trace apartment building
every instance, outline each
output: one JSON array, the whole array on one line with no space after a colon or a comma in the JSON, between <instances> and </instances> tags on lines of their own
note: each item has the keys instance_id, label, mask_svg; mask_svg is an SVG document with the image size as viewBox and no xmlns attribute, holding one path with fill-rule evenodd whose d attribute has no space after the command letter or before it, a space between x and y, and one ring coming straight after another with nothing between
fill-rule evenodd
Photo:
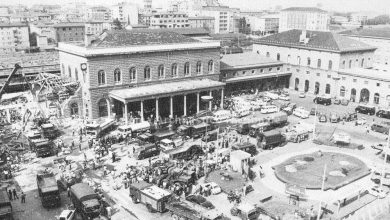
<instances>
[{"instance_id":1,"label":"apartment building","mask_svg":"<svg viewBox=\"0 0 390 220\"><path fill-rule=\"evenodd\" d=\"M321 9L312 7L291 7L282 10L280 14L279 32L295 29L302 30L325 31L329 30L330 18L327 12Z\"/></svg>"},{"instance_id":2,"label":"apartment building","mask_svg":"<svg viewBox=\"0 0 390 220\"><path fill-rule=\"evenodd\" d=\"M29 29L27 24L23 23L0 23L0 52L10 52L18 50L28 49L30 47L29 36Z\"/></svg>"},{"instance_id":3,"label":"apartment building","mask_svg":"<svg viewBox=\"0 0 390 220\"><path fill-rule=\"evenodd\" d=\"M150 27L153 28L185 28L190 27L189 20L188 22L188 17L185 13L175 12L159 12L152 14L152 15L150 19Z\"/></svg>"}]
</instances>

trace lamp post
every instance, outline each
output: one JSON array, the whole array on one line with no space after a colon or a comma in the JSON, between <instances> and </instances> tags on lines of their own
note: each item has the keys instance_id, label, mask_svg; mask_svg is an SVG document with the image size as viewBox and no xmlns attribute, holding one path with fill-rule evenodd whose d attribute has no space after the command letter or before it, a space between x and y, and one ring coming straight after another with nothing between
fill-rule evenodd
<instances>
[{"instance_id":1,"label":"lamp post","mask_svg":"<svg viewBox=\"0 0 390 220\"><path fill-rule=\"evenodd\" d=\"M318 104L316 103L315 107L314 124L312 141L316 140L315 139L316 127L317 118L317 114Z\"/></svg>"},{"instance_id":2,"label":"lamp post","mask_svg":"<svg viewBox=\"0 0 390 220\"><path fill-rule=\"evenodd\" d=\"M212 96L202 96L201 99L203 102L208 102L209 104L210 106L211 104L211 100L212 102L213 98ZM206 125L205 135L204 135L206 143L206 148L208 143L208 138L206 137L207 133L207 127ZM206 112L212 112L208 109L210 109L210 107L206 109ZM207 122L209 122L208 117L206 117Z\"/></svg>"}]
</instances>

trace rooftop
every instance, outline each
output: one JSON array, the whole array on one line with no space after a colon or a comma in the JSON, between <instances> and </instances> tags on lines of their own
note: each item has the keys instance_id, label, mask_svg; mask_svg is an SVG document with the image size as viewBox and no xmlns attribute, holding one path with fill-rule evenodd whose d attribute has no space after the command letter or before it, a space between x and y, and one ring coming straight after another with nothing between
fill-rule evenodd
<instances>
[{"instance_id":1,"label":"rooftop","mask_svg":"<svg viewBox=\"0 0 390 220\"><path fill-rule=\"evenodd\" d=\"M313 7L292 7L284 9L281 11L293 11L308 12L322 12L326 13L326 11L319 8Z\"/></svg>"},{"instance_id":2,"label":"rooftop","mask_svg":"<svg viewBox=\"0 0 390 220\"><path fill-rule=\"evenodd\" d=\"M351 36L370 37L375 38L379 38L390 39L390 27L383 27L379 28L360 28L349 30L343 31L339 33L339 34Z\"/></svg>"},{"instance_id":3,"label":"rooftop","mask_svg":"<svg viewBox=\"0 0 390 220\"><path fill-rule=\"evenodd\" d=\"M58 23L53 25L53 27L57 28L66 27L84 27L85 25L85 23L83 22L72 22L68 23Z\"/></svg>"},{"instance_id":4,"label":"rooftop","mask_svg":"<svg viewBox=\"0 0 390 220\"><path fill-rule=\"evenodd\" d=\"M225 85L224 83L207 79L203 79L199 80L189 80L174 82L170 82L145 86L134 88L130 88L114 90L109 93L110 96L117 99L122 100L135 99L139 98L157 96L161 95L165 95L178 92L198 90L210 88L220 87Z\"/></svg>"},{"instance_id":5,"label":"rooftop","mask_svg":"<svg viewBox=\"0 0 390 220\"><path fill-rule=\"evenodd\" d=\"M196 16L194 17L188 17L189 20L206 20L210 19L211 20L215 20L215 18L210 16Z\"/></svg>"},{"instance_id":6,"label":"rooftop","mask_svg":"<svg viewBox=\"0 0 390 220\"><path fill-rule=\"evenodd\" d=\"M0 27L27 27L29 26L25 23L0 23Z\"/></svg>"},{"instance_id":7,"label":"rooftop","mask_svg":"<svg viewBox=\"0 0 390 220\"><path fill-rule=\"evenodd\" d=\"M275 65L279 64L282 65L283 63L261 55L251 52L245 52L247 53L230 54L226 54L221 58L220 69L221 71L224 70L243 68L254 67L262 66Z\"/></svg>"},{"instance_id":8,"label":"rooftop","mask_svg":"<svg viewBox=\"0 0 390 220\"><path fill-rule=\"evenodd\" d=\"M200 35L208 35L211 33L204 28L176 28L171 30L169 30L176 33L187 36Z\"/></svg>"},{"instance_id":9,"label":"rooftop","mask_svg":"<svg viewBox=\"0 0 390 220\"><path fill-rule=\"evenodd\" d=\"M188 43L193 43L198 41L191 38L185 36L176 32L170 30L150 29L144 29L140 30L115 30L106 32L101 35L99 40L93 43L90 47L118 47L127 46L150 45L161 45L165 44Z\"/></svg>"},{"instance_id":10,"label":"rooftop","mask_svg":"<svg viewBox=\"0 0 390 220\"><path fill-rule=\"evenodd\" d=\"M303 31L294 29L265 37L258 40L254 42L258 44L271 45L285 47L289 47L314 50L335 52L339 53L357 51L367 51L376 50L376 48L367 44L361 42L335 33L330 32L314 31L307 31L305 36L309 39L307 43L300 42L300 37Z\"/></svg>"},{"instance_id":11,"label":"rooftop","mask_svg":"<svg viewBox=\"0 0 390 220\"><path fill-rule=\"evenodd\" d=\"M344 69L340 69L339 72L340 75L347 75L359 77L369 79L381 81L390 82L390 69L381 69L377 68L373 67L375 68L360 68Z\"/></svg>"},{"instance_id":12,"label":"rooftop","mask_svg":"<svg viewBox=\"0 0 390 220\"><path fill-rule=\"evenodd\" d=\"M230 158L234 158L242 160L246 159L251 157L252 156L248 153L241 150L234 150L236 151L232 151L230 154Z\"/></svg>"}]
</instances>

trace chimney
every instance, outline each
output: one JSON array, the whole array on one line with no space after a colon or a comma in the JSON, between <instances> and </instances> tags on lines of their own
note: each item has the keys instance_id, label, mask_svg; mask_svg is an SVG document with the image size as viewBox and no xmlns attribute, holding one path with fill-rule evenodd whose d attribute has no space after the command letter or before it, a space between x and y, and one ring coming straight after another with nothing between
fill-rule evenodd
<instances>
[{"instance_id":1,"label":"chimney","mask_svg":"<svg viewBox=\"0 0 390 220\"><path fill-rule=\"evenodd\" d=\"M306 43L308 43L310 39L307 37L307 32L305 28L303 31L302 29L302 32L300 36L300 43L308 44Z\"/></svg>"}]
</instances>

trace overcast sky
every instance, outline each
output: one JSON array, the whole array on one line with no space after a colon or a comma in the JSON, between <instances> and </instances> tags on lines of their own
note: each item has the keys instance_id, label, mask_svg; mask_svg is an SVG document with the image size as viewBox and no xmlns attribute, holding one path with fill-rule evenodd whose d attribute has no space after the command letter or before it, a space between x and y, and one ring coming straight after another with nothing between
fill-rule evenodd
<instances>
[{"instance_id":1,"label":"overcast sky","mask_svg":"<svg viewBox=\"0 0 390 220\"><path fill-rule=\"evenodd\" d=\"M220 0L220 2L226 5L233 7L238 7L242 9L249 9L253 10L268 9L274 7L278 5L282 6L283 8L293 6L315 6L319 3L322 3L324 9L328 10L343 11L376 11L382 13L390 13L390 0L321 0L253 0ZM62 4L65 2L73 2L76 0L0 0L0 4L19 4L17 3L28 5L36 4L40 3L45 4ZM118 2L127 1L125 0L86 0L87 4L113 4ZM153 0L154 6L161 6L167 3L170 0ZM126 0L132 2L142 2L142 0Z\"/></svg>"}]
</instances>

